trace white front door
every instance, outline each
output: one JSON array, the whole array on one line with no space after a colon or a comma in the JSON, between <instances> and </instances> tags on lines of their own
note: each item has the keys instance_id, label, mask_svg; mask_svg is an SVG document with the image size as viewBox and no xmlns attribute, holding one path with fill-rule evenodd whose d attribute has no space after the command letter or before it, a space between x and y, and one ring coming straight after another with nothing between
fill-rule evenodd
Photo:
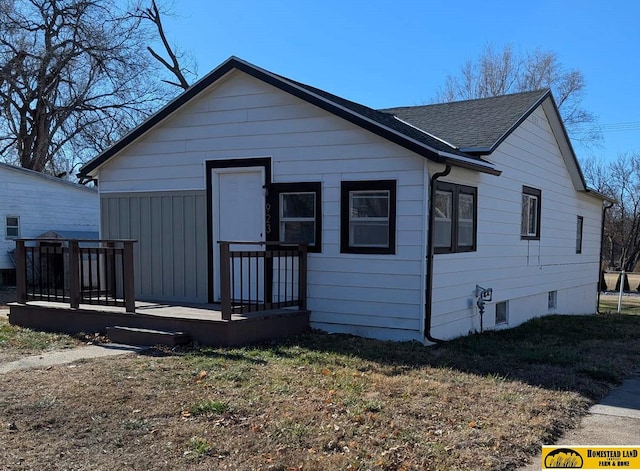
<instances>
[{"instance_id":1,"label":"white front door","mask_svg":"<svg viewBox=\"0 0 640 471\"><path fill-rule=\"evenodd\" d=\"M248 168L214 169L212 177L213 187L212 195L214 199L212 207L214 211L213 219L214 223L214 246L216 250L214 264L214 295L216 300L220 300L219 251L218 241L253 242L265 242L265 197L263 189L264 183L264 167L249 167ZM250 295L255 298L257 292L262 301L264 285L254 275L264 272L262 258L256 266L256 261L251 259L251 279L247 278L250 261L235 261L232 293L234 299L247 299ZM264 246L259 245L231 244L231 250L257 251L264 250ZM244 279L240 279L241 273Z\"/></svg>"}]
</instances>

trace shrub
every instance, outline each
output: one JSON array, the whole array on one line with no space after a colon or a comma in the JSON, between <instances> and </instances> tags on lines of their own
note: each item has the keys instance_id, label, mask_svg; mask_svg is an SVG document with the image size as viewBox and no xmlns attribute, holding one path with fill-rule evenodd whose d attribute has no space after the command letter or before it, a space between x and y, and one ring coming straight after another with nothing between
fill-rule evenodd
<instances>
[{"instance_id":1,"label":"shrub","mask_svg":"<svg viewBox=\"0 0 640 471\"><path fill-rule=\"evenodd\" d=\"M608 288L605 277L605 274L603 270L601 270L600 273L600 291L605 292L603 291L608 291ZM640 288L640 284L639 287L637 288Z\"/></svg>"}]
</instances>

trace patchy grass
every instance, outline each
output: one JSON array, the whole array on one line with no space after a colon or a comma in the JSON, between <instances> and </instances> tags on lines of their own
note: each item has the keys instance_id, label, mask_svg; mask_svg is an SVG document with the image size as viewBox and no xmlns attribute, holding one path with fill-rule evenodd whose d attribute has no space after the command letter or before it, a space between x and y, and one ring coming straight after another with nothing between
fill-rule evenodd
<instances>
[{"instance_id":1,"label":"patchy grass","mask_svg":"<svg viewBox=\"0 0 640 471\"><path fill-rule=\"evenodd\" d=\"M45 351L75 347L82 343L79 339L63 334L50 333L42 332L11 325L5 316L0 316L0 361L8 361L11 359L26 355L39 353Z\"/></svg>"},{"instance_id":2,"label":"patchy grass","mask_svg":"<svg viewBox=\"0 0 640 471\"><path fill-rule=\"evenodd\" d=\"M491 470L515 469L566 429L574 426L590 404L640 366L640 316L601 315L597 316L554 316L534 320L516 329L475 335L430 348L414 343L389 343L346 336L311 333L280 343L237 349L203 349L178 352L154 350L145 355L105 359L35 371L24 371L3 375L0 390L0 461L10 469L42 469L55 462L56 469L98 469L365 470L458 469Z\"/></svg>"},{"instance_id":3,"label":"patchy grass","mask_svg":"<svg viewBox=\"0 0 640 471\"><path fill-rule=\"evenodd\" d=\"M623 294L621 302L621 313L631 315L640 315L640 296ZM618 295L600 294L600 300L599 311L605 313L617 313L618 305Z\"/></svg>"}]
</instances>

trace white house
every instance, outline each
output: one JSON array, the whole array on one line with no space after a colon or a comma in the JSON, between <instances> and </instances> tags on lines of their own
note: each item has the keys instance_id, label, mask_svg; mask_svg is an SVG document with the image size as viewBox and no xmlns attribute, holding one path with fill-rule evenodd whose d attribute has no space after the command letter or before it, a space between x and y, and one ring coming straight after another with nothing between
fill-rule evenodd
<instances>
[{"instance_id":1,"label":"white house","mask_svg":"<svg viewBox=\"0 0 640 471\"><path fill-rule=\"evenodd\" d=\"M217 240L309 242L308 305L312 327L376 338L419 341L451 338L482 329L512 327L530 318L550 313L585 314L596 312L603 196L588 190L549 90L441 105L375 110L286 78L232 57L109 149L81 168L80 177L99 181L102 237L139 239L136 257L136 291L140 299L180 302L215 302L220 299ZM480 316L478 287L493 289Z\"/></svg>"},{"instance_id":2,"label":"white house","mask_svg":"<svg viewBox=\"0 0 640 471\"><path fill-rule=\"evenodd\" d=\"M10 282L15 276L15 266L10 254L15 248L15 238L36 238L47 232L52 231L60 235L75 238L97 238L99 227L99 203L98 192L94 189L69 182L31 170L0 163L0 205L3 228L0 246L0 271L3 281Z\"/></svg>"}]
</instances>

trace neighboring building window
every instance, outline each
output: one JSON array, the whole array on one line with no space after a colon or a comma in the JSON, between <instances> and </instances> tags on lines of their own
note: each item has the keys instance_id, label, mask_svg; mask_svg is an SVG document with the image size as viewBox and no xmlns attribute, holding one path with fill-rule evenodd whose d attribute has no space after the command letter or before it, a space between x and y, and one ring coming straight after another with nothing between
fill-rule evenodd
<instances>
[{"instance_id":1,"label":"neighboring building window","mask_svg":"<svg viewBox=\"0 0 640 471\"><path fill-rule=\"evenodd\" d=\"M549 310L553 310L557 308L557 291L553 290L555 291L552 291L548 292L548 308Z\"/></svg>"},{"instance_id":2,"label":"neighboring building window","mask_svg":"<svg viewBox=\"0 0 640 471\"><path fill-rule=\"evenodd\" d=\"M19 220L19 216L6 216L6 238L18 238L20 235Z\"/></svg>"},{"instance_id":3,"label":"neighboring building window","mask_svg":"<svg viewBox=\"0 0 640 471\"><path fill-rule=\"evenodd\" d=\"M434 252L439 253L463 252L476 251L477 189L473 187L443 182L437 182L434 206Z\"/></svg>"},{"instance_id":4,"label":"neighboring building window","mask_svg":"<svg viewBox=\"0 0 640 471\"><path fill-rule=\"evenodd\" d=\"M537 189L525 186L523 186L522 195L522 209L521 232L521 239L540 239L541 204L541 191Z\"/></svg>"},{"instance_id":5,"label":"neighboring building window","mask_svg":"<svg viewBox=\"0 0 640 471\"><path fill-rule=\"evenodd\" d=\"M582 252L583 229L583 217L581 216L577 216L577 221L576 242L576 254L581 254Z\"/></svg>"},{"instance_id":6,"label":"neighboring building window","mask_svg":"<svg viewBox=\"0 0 640 471\"><path fill-rule=\"evenodd\" d=\"M342 181L341 186L341 253L368 253L395 254L396 228L396 180L379 180L377 181Z\"/></svg>"},{"instance_id":7,"label":"neighboring building window","mask_svg":"<svg viewBox=\"0 0 640 471\"><path fill-rule=\"evenodd\" d=\"M502 302L496 303L496 308L495 323L496 325L503 324L508 324L508 301L504 301Z\"/></svg>"},{"instance_id":8,"label":"neighboring building window","mask_svg":"<svg viewBox=\"0 0 640 471\"><path fill-rule=\"evenodd\" d=\"M300 183L275 183L270 186L266 209L266 222L267 240L280 242L284 245L306 243L310 252L321 252L321 182L302 182Z\"/></svg>"}]
</instances>

